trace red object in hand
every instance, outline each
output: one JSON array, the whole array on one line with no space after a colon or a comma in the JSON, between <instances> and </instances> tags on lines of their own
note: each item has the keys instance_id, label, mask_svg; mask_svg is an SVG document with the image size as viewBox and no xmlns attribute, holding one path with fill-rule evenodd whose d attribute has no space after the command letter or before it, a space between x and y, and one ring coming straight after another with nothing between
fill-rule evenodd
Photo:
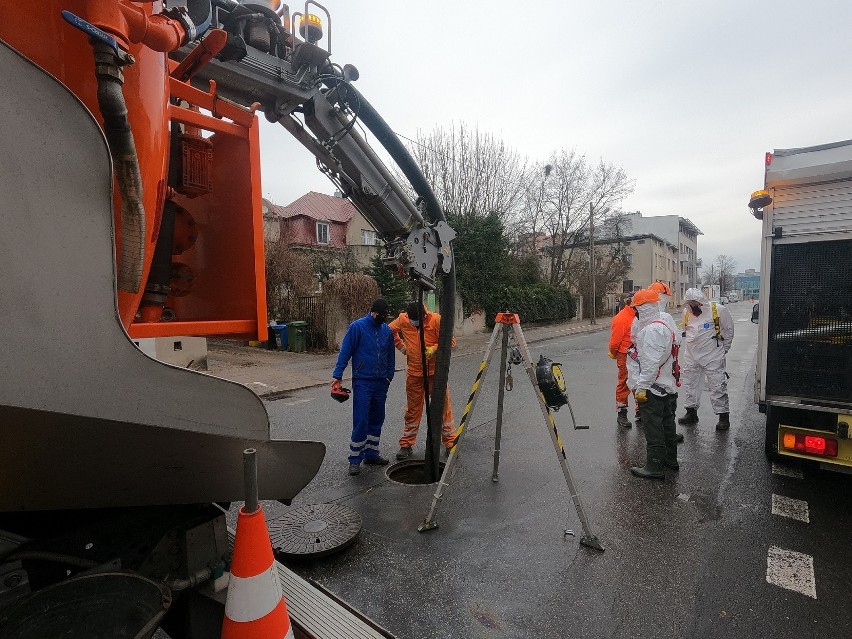
<instances>
[{"instance_id":1,"label":"red object in hand","mask_svg":"<svg viewBox=\"0 0 852 639\"><path fill-rule=\"evenodd\" d=\"M331 397L337 401L342 403L348 400L351 394L351 390L347 388L342 387L340 380L333 380L331 387Z\"/></svg>"}]
</instances>

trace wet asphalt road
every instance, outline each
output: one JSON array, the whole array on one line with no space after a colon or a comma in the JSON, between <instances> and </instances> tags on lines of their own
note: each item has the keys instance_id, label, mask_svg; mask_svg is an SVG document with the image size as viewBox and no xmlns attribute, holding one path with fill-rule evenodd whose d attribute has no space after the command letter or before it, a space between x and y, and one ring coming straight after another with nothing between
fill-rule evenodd
<instances>
[{"instance_id":1,"label":"wet asphalt road","mask_svg":"<svg viewBox=\"0 0 852 639\"><path fill-rule=\"evenodd\" d=\"M499 358L494 357L460 451L460 459L436 518L441 528L424 534L415 530L427 514L434 486L403 486L385 479L384 469L366 468L359 477L348 477L346 460L352 407L331 401L325 387L306 390L267 404L275 437L323 440L329 449L321 471L293 505L334 501L360 511L365 525L357 543L340 555L290 566L305 577L315 579L401 638L601 637L852 637L852 609L849 605L851 552L847 541L852 522L852 477L793 466L800 478L773 473L763 454L763 419L753 402L753 374L757 328L748 321L750 305L730 305L737 333L728 361L732 429L718 434L705 392L698 426L680 427L687 440L679 448L681 470L659 483L632 478L628 467L645 459L641 426L626 431L616 426L613 392L617 368L606 355L607 332L562 338L530 346L534 362L542 352L563 365L575 414L592 429L573 431L566 409L555 415L591 528L607 548L603 554L588 550L563 530L582 531L528 378L518 366L513 371L516 386L506 397L499 483L491 483ZM453 359L450 381L458 422L482 355L468 355ZM399 373L390 390L382 454L394 456L404 404L404 375ZM809 524L772 513L773 494L807 502ZM768 556L782 557L780 586L767 582ZM266 504L270 520L287 509L279 504ZM804 569L789 563L789 550L804 557ZM423 432L414 451L422 456Z\"/></svg>"}]
</instances>

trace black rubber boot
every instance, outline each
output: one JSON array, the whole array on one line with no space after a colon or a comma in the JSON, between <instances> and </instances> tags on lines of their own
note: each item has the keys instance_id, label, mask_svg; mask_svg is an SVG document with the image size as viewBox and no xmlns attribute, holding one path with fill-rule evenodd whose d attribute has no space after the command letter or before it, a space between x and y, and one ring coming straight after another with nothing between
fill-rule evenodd
<instances>
[{"instance_id":1,"label":"black rubber boot","mask_svg":"<svg viewBox=\"0 0 852 639\"><path fill-rule=\"evenodd\" d=\"M686 408L686 413L682 417L677 420L679 424L685 425L688 424L696 424L699 420L697 413L697 408Z\"/></svg>"},{"instance_id":2,"label":"black rubber boot","mask_svg":"<svg viewBox=\"0 0 852 639\"><path fill-rule=\"evenodd\" d=\"M408 446L402 446L399 451L396 455L396 459L401 461L412 457L413 455L412 447Z\"/></svg>"},{"instance_id":3,"label":"black rubber boot","mask_svg":"<svg viewBox=\"0 0 852 639\"><path fill-rule=\"evenodd\" d=\"M679 463L676 459L673 461L667 461L669 460L664 461L664 464L665 468L675 471L679 471Z\"/></svg>"},{"instance_id":4,"label":"black rubber boot","mask_svg":"<svg viewBox=\"0 0 852 639\"><path fill-rule=\"evenodd\" d=\"M374 457L365 457L364 464L371 465L381 466L388 465L389 461L388 459L380 456Z\"/></svg>"},{"instance_id":5,"label":"black rubber boot","mask_svg":"<svg viewBox=\"0 0 852 639\"><path fill-rule=\"evenodd\" d=\"M676 433L675 438L675 442L679 444L684 442L684 435L680 433Z\"/></svg>"},{"instance_id":6,"label":"black rubber boot","mask_svg":"<svg viewBox=\"0 0 852 639\"><path fill-rule=\"evenodd\" d=\"M646 479L665 479L665 475L663 471L663 465L659 459L648 459L644 467L631 467L630 471L634 475Z\"/></svg>"},{"instance_id":7,"label":"black rubber boot","mask_svg":"<svg viewBox=\"0 0 852 639\"><path fill-rule=\"evenodd\" d=\"M632 424L627 415L627 408L623 408L618 411L617 422L618 425L628 429L632 428Z\"/></svg>"},{"instance_id":8,"label":"black rubber boot","mask_svg":"<svg viewBox=\"0 0 852 639\"><path fill-rule=\"evenodd\" d=\"M730 427L729 413L723 413L719 414L719 420L716 425L716 431L727 431Z\"/></svg>"}]
</instances>

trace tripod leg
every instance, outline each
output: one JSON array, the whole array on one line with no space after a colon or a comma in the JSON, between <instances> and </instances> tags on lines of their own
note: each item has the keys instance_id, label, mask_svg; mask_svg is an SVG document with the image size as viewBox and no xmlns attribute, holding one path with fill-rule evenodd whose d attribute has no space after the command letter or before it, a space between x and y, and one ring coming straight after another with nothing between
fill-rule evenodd
<instances>
[{"instance_id":1,"label":"tripod leg","mask_svg":"<svg viewBox=\"0 0 852 639\"><path fill-rule=\"evenodd\" d=\"M498 397L496 427L494 455L492 477L493 482L498 482L502 425L506 378L506 366L508 346L509 329L509 325L503 325L503 329L500 372L500 379L498 393Z\"/></svg>"},{"instance_id":2,"label":"tripod leg","mask_svg":"<svg viewBox=\"0 0 852 639\"><path fill-rule=\"evenodd\" d=\"M583 529L584 534L580 541L581 544L596 550L603 552L604 548L598 538L593 534L567 462L567 457L552 412L546 404L543 395L538 387L533 364L530 357L528 347L519 324L512 325L516 341L520 347L526 369L535 392L551 438L552 443L557 453L567 486Z\"/></svg>"},{"instance_id":3,"label":"tripod leg","mask_svg":"<svg viewBox=\"0 0 852 639\"><path fill-rule=\"evenodd\" d=\"M418 527L419 532L431 530L439 526L434 520L438 505L443 495L444 487L449 485L448 479L457 459L457 452L463 435L478 398L480 388L492 356L498 332L502 330L502 325L498 323L495 327L485 351L459 426L456 432L456 439L448 457L431 504L429 512L426 518Z\"/></svg>"}]
</instances>

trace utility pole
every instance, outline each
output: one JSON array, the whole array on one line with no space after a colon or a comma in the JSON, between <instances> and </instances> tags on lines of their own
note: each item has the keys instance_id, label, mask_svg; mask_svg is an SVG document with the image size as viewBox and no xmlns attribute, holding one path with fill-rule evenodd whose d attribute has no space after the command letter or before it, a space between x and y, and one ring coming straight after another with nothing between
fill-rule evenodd
<instances>
[{"instance_id":1,"label":"utility pole","mask_svg":"<svg viewBox=\"0 0 852 639\"><path fill-rule=\"evenodd\" d=\"M591 311L591 315L590 324L596 324L596 310L595 305L596 296L595 273L594 244L594 224L593 215L594 209L592 203L589 204L590 214L590 234L589 238L590 254L590 283L591 297L590 301Z\"/></svg>"}]
</instances>

